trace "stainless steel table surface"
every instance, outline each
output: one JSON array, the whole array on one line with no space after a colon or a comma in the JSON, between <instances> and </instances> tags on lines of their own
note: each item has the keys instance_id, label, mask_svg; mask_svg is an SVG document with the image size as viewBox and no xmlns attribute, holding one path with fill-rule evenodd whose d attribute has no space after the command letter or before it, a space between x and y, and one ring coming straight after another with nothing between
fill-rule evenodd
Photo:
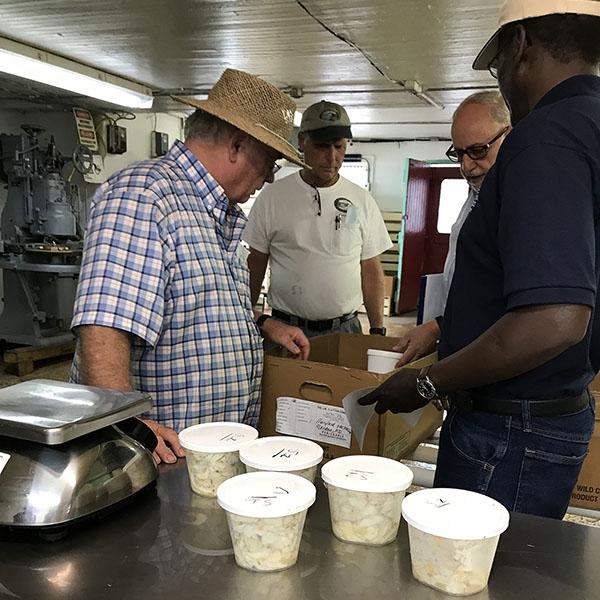
<instances>
[{"instance_id":1,"label":"stainless steel table surface","mask_svg":"<svg viewBox=\"0 0 600 600\"><path fill-rule=\"evenodd\" d=\"M407 530L404 521L396 542L383 547L366 547L339 542L331 532L326 491L320 486L317 503L309 510L297 565L286 571L268 574L250 572L236 566L232 553L218 551L229 545L223 514L212 501L191 494L184 460L175 465L161 467L157 494L151 493L119 511L75 530L62 540L51 542L0 533L0 600L45 600L60 599L94 600L103 599L148 600L311 600L315 599L338 600L432 600L451 597L419 584L411 575ZM488 589L471 597L475 600L587 600L600 599L600 530L580 525L521 515L511 515L511 525L501 539Z\"/></svg>"}]
</instances>

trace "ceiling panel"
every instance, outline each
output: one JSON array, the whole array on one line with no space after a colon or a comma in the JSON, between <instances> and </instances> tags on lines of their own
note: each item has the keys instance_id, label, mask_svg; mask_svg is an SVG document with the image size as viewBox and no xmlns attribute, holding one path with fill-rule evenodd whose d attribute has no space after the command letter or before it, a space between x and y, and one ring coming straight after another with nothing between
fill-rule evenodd
<instances>
[{"instance_id":1,"label":"ceiling panel","mask_svg":"<svg viewBox=\"0 0 600 600\"><path fill-rule=\"evenodd\" d=\"M261 75L284 90L293 88L300 110L324 97L354 109L380 110L386 108L404 110L429 107L433 103L443 107L428 113L429 124L445 137L452 109L471 92L495 84L487 73L474 73L470 67L473 58L494 29L500 0L344 0L202 0L127 0L82 1L78 0L0 0L0 35L44 49L149 86L157 96L155 110L181 110L169 97L169 93L206 93L225 67L240 68ZM51 93L43 89L31 102L72 101L72 95ZM419 81L427 92L424 98L405 91L403 81ZM369 123L389 123L390 119L372 112ZM411 120L396 115L398 122ZM370 138L366 121L362 127Z\"/></svg>"}]
</instances>

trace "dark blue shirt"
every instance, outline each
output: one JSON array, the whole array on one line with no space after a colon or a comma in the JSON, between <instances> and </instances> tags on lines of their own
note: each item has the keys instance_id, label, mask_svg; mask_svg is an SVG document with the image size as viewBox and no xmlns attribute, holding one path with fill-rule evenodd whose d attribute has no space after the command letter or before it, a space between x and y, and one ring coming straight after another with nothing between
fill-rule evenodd
<instances>
[{"instance_id":1,"label":"dark blue shirt","mask_svg":"<svg viewBox=\"0 0 600 600\"><path fill-rule=\"evenodd\" d=\"M552 89L507 137L499 152L496 164L486 177L476 205L465 222L458 240L455 272L445 312L439 353L441 358L456 352L476 339L506 313L519 307L554 304L575 304L593 307L592 319L584 340L543 365L517 377L473 390L479 396L493 398L546 399L580 394L600 367L600 311L596 310L600 266L600 77L581 75L570 78Z\"/></svg>"}]
</instances>

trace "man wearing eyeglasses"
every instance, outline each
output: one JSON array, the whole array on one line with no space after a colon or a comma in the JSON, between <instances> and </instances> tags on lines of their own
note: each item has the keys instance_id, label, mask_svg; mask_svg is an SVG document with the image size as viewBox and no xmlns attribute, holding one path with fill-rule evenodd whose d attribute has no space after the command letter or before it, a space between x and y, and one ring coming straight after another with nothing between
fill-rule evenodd
<instances>
[{"instance_id":1,"label":"man wearing eyeglasses","mask_svg":"<svg viewBox=\"0 0 600 600\"><path fill-rule=\"evenodd\" d=\"M351 124L344 107L331 102L321 101L311 106L304 112L300 128L299 145L304 154L304 161L309 166L272 184L262 191L252 209L243 237L251 249L248 263L250 268L252 301L257 301L268 262L272 267L268 299L276 319L300 327L309 337L337 332L358 333L362 331L356 311L364 300L370 325L370 333L384 335L383 316L384 278L379 256L392 245L380 211L369 192L339 175L351 134Z\"/></svg>"},{"instance_id":2,"label":"man wearing eyeglasses","mask_svg":"<svg viewBox=\"0 0 600 600\"><path fill-rule=\"evenodd\" d=\"M474 68L497 75L500 89L508 104L514 129L508 137L482 187L478 201L464 225L458 243L455 273L445 311L439 350L440 361L423 371L405 369L390 378L363 402L376 404L377 412L412 410L429 402L449 402L448 416L443 423L434 486L470 489L491 496L513 511L562 519L567 508L594 430L594 400L586 388L600 369L600 312L598 304L600 277L600 4L598 0L509 0L504 4L498 29L475 60Z\"/></svg>"},{"instance_id":3,"label":"man wearing eyeglasses","mask_svg":"<svg viewBox=\"0 0 600 600\"><path fill-rule=\"evenodd\" d=\"M452 162L459 163L462 175L469 184L469 194L456 220L451 229L448 252L443 271L444 299L447 297L454 272L457 239L461 229L469 213L476 203L480 188L487 173L494 164L501 145L510 130L510 114L500 93L495 91L487 91L473 94L464 100L455 111L452 121L451 135L453 143L445 154ZM441 334L440 324L442 319L442 315L416 327L400 338L399 342L393 349L404 354L396 365L400 367L434 351Z\"/></svg>"},{"instance_id":4,"label":"man wearing eyeglasses","mask_svg":"<svg viewBox=\"0 0 600 600\"><path fill-rule=\"evenodd\" d=\"M307 358L310 344L299 328L260 316L256 321L249 298L249 273L239 239L246 219L239 206L266 182L272 182L275 161L282 156L300 165L304 164L287 140L292 132L295 103L275 86L249 73L227 68L204 101L185 100L198 109L186 120L185 141L176 140L166 156L132 165L114 174L98 189L91 206L72 325L79 339L70 377L74 382L126 391L134 389L151 394L154 404L145 421L157 437L156 461L174 462L184 454L176 433L187 426L213 421L234 421L257 425L260 408L260 390L264 351L261 332L299 358ZM248 106L247 97L256 99Z\"/></svg>"}]
</instances>

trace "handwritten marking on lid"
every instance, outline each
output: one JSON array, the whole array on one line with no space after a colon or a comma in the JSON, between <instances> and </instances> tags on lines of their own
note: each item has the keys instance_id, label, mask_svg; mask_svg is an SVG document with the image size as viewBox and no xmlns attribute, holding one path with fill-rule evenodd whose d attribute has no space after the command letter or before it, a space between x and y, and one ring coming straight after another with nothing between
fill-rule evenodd
<instances>
[{"instance_id":1,"label":"handwritten marking on lid","mask_svg":"<svg viewBox=\"0 0 600 600\"><path fill-rule=\"evenodd\" d=\"M219 441L237 442L238 440L243 439L247 436L243 432L242 434L236 433L230 433L219 439Z\"/></svg>"},{"instance_id":2,"label":"handwritten marking on lid","mask_svg":"<svg viewBox=\"0 0 600 600\"><path fill-rule=\"evenodd\" d=\"M292 458L292 456L297 456L300 452L297 450L287 449L283 448L276 453L272 455L272 458Z\"/></svg>"},{"instance_id":3,"label":"handwritten marking on lid","mask_svg":"<svg viewBox=\"0 0 600 600\"><path fill-rule=\"evenodd\" d=\"M374 475L374 472L370 471L365 471L357 469L351 469L346 473L346 477L356 479L358 479L363 481L368 480L370 476Z\"/></svg>"},{"instance_id":4,"label":"handwritten marking on lid","mask_svg":"<svg viewBox=\"0 0 600 600\"><path fill-rule=\"evenodd\" d=\"M430 504L436 508L443 508L443 507L451 505L451 502L442 498L435 498L437 499L433 499L428 502Z\"/></svg>"},{"instance_id":5,"label":"handwritten marking on lid","mask_svg":"<svg viewBox=\"0 0 600 600\"><path fill-rule=\"evenodd\" d=\"M266 506L271 506L272 502L270 502L276 498L276 496L248 496L247 501L254 505L259 504Z\"/></svg>"}]
</instances>

